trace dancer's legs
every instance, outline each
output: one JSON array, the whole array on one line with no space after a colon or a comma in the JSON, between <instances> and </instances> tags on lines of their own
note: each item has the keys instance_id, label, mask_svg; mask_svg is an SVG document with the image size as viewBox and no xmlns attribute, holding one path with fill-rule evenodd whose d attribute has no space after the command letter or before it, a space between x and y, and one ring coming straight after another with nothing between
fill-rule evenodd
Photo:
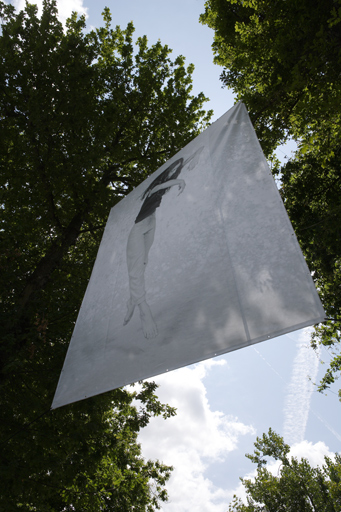
<instances>
[{"instance_id":1,"label":"dancer's legs","mask_svg":"<svg viewBox=\"0 0 341 512\"><path fill-rule=\"evenodd\" d=\"M145 234L149 231L150 227L146 224L145 220L133 225L128 238L126 255L127 257L127 263L129 280L130 296L132 301L135 305L145 297L145 283L144 279L146 254L145 239Z\"/></svg>"},{"instance_id":2,"label":"dancer's legs","mask_svg":"<svg viewBox=\"0 0 341 512\"><path fill-rule=\"evenodd\" d=\"M146 265L148 260L148 254L154 240L155 226L155 214L148 217L142 221L134 225L129 235L127 245L127 263L129 279L130 295L127 306L127 313L124 320L124 326L129 322L134 312L135 306L139 306L141 321L145 337L149 338L157 336L157 329L150 310L145 298L145 281L144 277Z\"/></svg>"}]
</instances>

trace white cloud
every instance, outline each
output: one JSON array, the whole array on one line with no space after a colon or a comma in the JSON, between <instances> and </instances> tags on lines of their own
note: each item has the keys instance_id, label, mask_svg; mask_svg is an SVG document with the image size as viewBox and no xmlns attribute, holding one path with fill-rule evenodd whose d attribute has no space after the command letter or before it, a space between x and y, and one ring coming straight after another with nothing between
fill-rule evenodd
<instances>
[{"instance_id":1,"label":"white cloud","mask_svg":"<svg viewBox=\"0 0 341 512\"><path fill-rule=\"evenodd\" d=\"M155 379L160 385L158 395L161 401L177 408L177 416L171 418L166 421L160 418L154 418L148 427L141 432L140 439L144 456L153 459L158 459L166 464L175 466L171 478L167 485L169 497L169 502L162 507L165 512L187 512L224 512L232 496L230 491L217 487L205 474L211 463L225 460L228 454L237 448L240 436L247 434L255 434L254 428L243 424L236 418L227 416L218 411L212 411L209 405L203 380L210 368L218 364L225 364L224 359L217 362L210 360L199 364L192 368L183 368L161 376Z\"/></svg>"},{"instance_id":2,"label":"white cloud","mask_svg":"<svg viewBox=\"0 0 341 512\"><path fill-rule=\"evenodd\" d=\"M306 458L313 467L320 466L324 465L324 457L326 456L334 459L334 454L330 451L328 447L325 443L321 441L314 444L305 440L301 442L292 446L290 451L290 455L299 459Z\"/></svg>"},{"instance_id":3,"label":"white cloud","mask_svg":"<svg viewBox=\"0 0 341 512\"><path fill-rule=\"evenodd\" d=\"M83 0L57 0L57 6L60 20L64 25L66 20L70 16L73 11L77 12L80 15L87 14L88 9L83 4ZM11 2L7 2L13 4L17 11L23 10L25 7L25 0L14 0ZM40 17L42 10L42 0L33 0L29 3L35 3L38 7L38 13Z\"/></svg>"},{"instance_id":4,"label":"white cloud","mask_svg":"<svg viewBox=\"0 0 341 512\"><path fill-rule=\"evenodd\" d=\"M284 438L287 443L291 445L302 442L304 438L307 423L309 414L311 399L314 388L313 382L316 378L318 370L319 358L319 353L316 353L310 346L310 338L311 328L307 328L302 331L297 341L298 351L294 361L291 378L288 389L284 410Z\"/></svg>"}]
</instances>

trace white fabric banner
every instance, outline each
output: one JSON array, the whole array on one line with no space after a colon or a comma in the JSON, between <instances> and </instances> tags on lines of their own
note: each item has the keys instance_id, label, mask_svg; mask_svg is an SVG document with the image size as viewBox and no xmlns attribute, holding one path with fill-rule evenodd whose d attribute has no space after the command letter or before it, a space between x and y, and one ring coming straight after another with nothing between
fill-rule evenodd
<instances>
[{"instance_id":1,"label":"white fabric banner","mask_svg":"<svg viewBox=\"0 0 341 512\"><path fill-rule=\"evenodd\" d=\"M244 347L324 320L325 314L281 199L244 105L238 103L114 207L111 211L91 277L78 317L52 406L54 408L76 401L195 362Z\"/></svg>"}]
</instances>

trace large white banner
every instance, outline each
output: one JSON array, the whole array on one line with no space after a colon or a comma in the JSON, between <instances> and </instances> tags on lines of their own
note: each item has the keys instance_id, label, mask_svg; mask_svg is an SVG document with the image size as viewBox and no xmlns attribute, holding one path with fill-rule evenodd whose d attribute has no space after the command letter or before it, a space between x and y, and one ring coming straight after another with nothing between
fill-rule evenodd
<instances>
[{"instance_id":1,"label":"large white banner","mask_svg":"<svg viewBox=\"0 0 341 512\"><path fill-rule=\"evenodd\" d=\"M244 105L238 103L120 202L111 211L88 287L79 314L52 406L54 408L82 399L201 360L244 347L324 320L325 315L308 269Z\"/></svg>"}]
</instances>

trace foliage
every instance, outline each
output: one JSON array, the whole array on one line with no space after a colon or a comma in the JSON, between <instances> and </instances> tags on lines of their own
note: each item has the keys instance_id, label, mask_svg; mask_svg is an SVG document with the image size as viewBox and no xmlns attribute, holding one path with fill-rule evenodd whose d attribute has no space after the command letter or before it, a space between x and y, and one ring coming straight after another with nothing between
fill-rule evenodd
<instances>
[{"instance_id":1,"label":"foliage","mask_svg":"<svg viewBox=\"0 0 341 512\"><path fill-rule=\"evenodd\" d=\"M321 467L312 467L305 458L299 459L289 456L290 447L280 437L270 429L268 434L263 434L262 438L256 438L254 455L246 455L251 461L257 464L257 473L254 481L247 479L241 479L247 494L247 504L235 496L229 507L229 512L313 512L336 512L340 510L341 500L341 456L335 454L335 460L325 457L325 464ZM280 463L276 476L267 468L269 457Z\"/></svg>"},{"instance_id":2,"label":"foliage","mask_svg":"<svg viewBox=\"0 0 341 512\"><path fill-rule=\"evenodd\" d=\"M308 0L279 0L275 2L268 0L207 0L205 13L201 17L201 21L215 30L213 47L216 63L225 67L221 78L225 85L234 89L238 98L246 103L266 153L269 154L276 144L286 138L287 134L300 136L311 128L313 124L339 110L340 94L339 68L341 5L340 0L319 0L312 5Z\"/></svg>"},{"instance_id":3,"label":"foliage","mask_svg":"<svg viewBox=\"0 0 341 512\"><path fill-rule=\"evenodd\" d=\"M0 256L1 343L0 347L1 459L0 509L29 511L104 510L154 510L166 496L164 485L172 469L160 463L143 460L137 440L138 431L146 425L152 415L172 416L175 410L158 402L154 383L144 383L139 391L119 390L53 411L49 410L69 341L110 208L205 127L211 114L203 111L204 95L191 96L191 77L193 66L186 67L182 55L171 62L169 48L158 42L150 47L145 36L133 43L133 26L111 28L111 15L107 8L104 12L104 27L86 32L85 19L75 14L68 20L65 31L58 20L55 0L45 0L42 17L38 19L36 6L27 3L24 11L17 13L11 5L0 2L1 31L0 42Z\"/></svg>"},{"instance_id":4,"label":"foliage","mask_svg":"<svg viewBox=\"0 0 341 512\"><path fill-rule=\"evenodd\" d=\"M320 0L313 3L308 0L207 0L205 13L201 17L201 21L215 30L213 47L216 63L224 67L221 78L224 84L236 91L237 99L245 102L266 156L274 162L273 171L280 176L282 183L280 192L318 289L329 321L317 327L313 337L313 345L320 343L328 347L331 357L331 364L320 386L321 390L329 386L338 376L341 368L340 341L341 294L340 289L341 240L339 227L341 218L340 198L341 184L340 152L341 146L341 41L340 37L341 19L341 0ZM281 169L273 154L274 149L290 137L298 142L298 151Z\"/></svg>"}]
</instances>

